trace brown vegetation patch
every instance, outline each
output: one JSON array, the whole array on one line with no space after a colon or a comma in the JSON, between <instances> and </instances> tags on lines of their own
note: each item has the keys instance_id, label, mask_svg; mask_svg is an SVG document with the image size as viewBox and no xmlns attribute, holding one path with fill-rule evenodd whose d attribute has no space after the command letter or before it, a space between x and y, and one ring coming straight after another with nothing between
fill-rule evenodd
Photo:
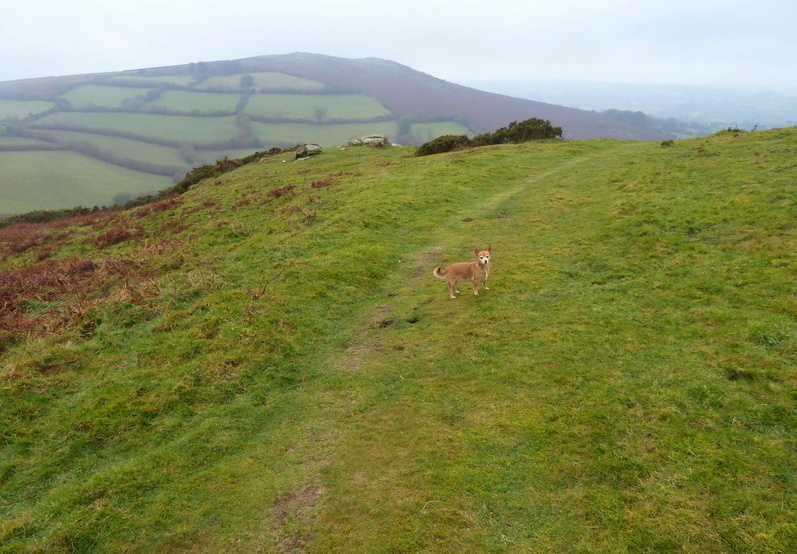
<instances>
[{"instance_id":1,"label":"brown vegetation patch","mask_svg":"<svg viewBox=\"0 0 797 554\"><path fill-rule=\"evenodd\" d=\"M292 185L286 185L286 186L273 189L268 192L267 196L271 198L279 198L285 195L290 193L295 187Z\"/></svg>"},{"instance_id":2,"label":"brown vegetation patch","mask_svg":"<svg viewBox=\"0 0 797 554\"><path fill-rule=\"evenodd\" d=\"M310 519L312 510L318 503L325 493L325 489L321 486L310 486L297 493L286 494L278 498L276 504L270 509L271 523L271 528L277 535L277 542L278 552L283 553L296 551L305 547L311 543L312 537L310 531L302 529L301 523L306 522Z\"/></svg>"},{"instance_id":3,"label":"brown vegetation patch","mask_svg":"<svg viewBox=\"0 0 797 554\"><path fill-rule=\"evenodd\" d=\"M69 258L62 260L49 260L29 267L17 269L0 274L0 341L10 341L19 333L26 333L35 330L54 332L83 312L84 308L80 299L76 298L74 304L59 309L47 308L47 304L61 301L66 296L76 296L87 293L87 283L99 268L93 261L88 259Z\"/></svg>"},{"instance_id":4,"label":"brown vegetation patch","mask_svg":"<svg viewBox=\"0 0 797 554\"><path fill-rule=\"evenodd\" d=\"M144 235L144 229L139 226L131 226L122 224L118 224L99 236L91 239L91 243L99 248L103 248L124 242L128 240L139 238Z\"/></svg>"},{"instance_id":5,"label":"brown vegetation patch","mask_svg":"<svg viewBox=\"0 0 797 554\"><path fill-rule=\"evenodd\" d=\"M182 205L182 201L175 196L171 197L142 206L135 211L135 215L140 218L148 216L154 213L172 210Z\"/></svg>"}]
</instances>

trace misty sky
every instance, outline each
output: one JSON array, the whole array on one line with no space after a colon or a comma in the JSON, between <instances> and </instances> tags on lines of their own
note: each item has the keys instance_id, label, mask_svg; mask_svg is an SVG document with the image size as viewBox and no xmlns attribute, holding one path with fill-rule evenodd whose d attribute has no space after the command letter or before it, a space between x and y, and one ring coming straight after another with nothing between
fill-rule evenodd
<instances>
[{"instance_id":1,"label":"misty sky","mask_svg":"<svg viewBox=\"0 0 797 554\"><path fill-rule=\"evenodd\" d=\"M262 0L3 0L0 4L0 81L50 76L114 71L301 51L352 58L375 57L389 59L454 83L564 79L611 82L682 84L748 83L770 85L797 85L797 1L793 0L650 0L399 0L311 0L271 2Z\"/></svg>"}]
</instances>

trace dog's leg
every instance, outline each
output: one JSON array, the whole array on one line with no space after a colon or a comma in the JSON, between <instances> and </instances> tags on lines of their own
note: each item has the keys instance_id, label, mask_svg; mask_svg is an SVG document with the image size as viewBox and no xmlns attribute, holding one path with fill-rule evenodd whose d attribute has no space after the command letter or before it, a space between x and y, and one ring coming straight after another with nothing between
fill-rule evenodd
<instances>
[{"instance_id":1,"label":"dog's leg","mask_svg":"<svg viewBox=\"0 0 797 554\"><path fill-rule=\"evenodd\" d=\"M455 293L456 294L460 293L459 292L456 287L457 283L457 278L452 278L454 279L449 278L448 283L450 295L451 300L452 299L456 299Z\"/></svg>"}]
</instances>

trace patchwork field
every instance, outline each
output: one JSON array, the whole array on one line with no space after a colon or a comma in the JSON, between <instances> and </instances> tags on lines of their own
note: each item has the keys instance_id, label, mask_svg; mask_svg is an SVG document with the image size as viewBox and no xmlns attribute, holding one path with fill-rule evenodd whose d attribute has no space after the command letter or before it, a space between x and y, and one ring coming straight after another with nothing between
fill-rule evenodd
<instances>
[{"instance_id":1,"label":"patchwork field","mask_svg":"<svg viewBox=\"0 0 797 554\"><path fill-rule=\"evenodd\" d=\"M146 94L148 90L139 88L95 85L86 85L74 89L61 96L68 101L71 107L78 109L85 109L102 107L109 108L122 108L126 100L131 100L138 96L142 96Z\"/></svg>"},{"instance_id":2,"label":"patchwork field","mask_svg":"<svg viewBox=\"0 0 797 554\"><path fill-rule=\"evenodd\" d=\"M283 119L299 119L321 123L325 121L339 119L360 119L364 120L387 116L391 113L376 100L362 95L343 94L338 95L282 94L257 94L250 97L246 107L243 113L265 117Z\"/></svg>"},{"instance_id":3,"label":"patchwork field","mask_svg":"<svg viewBox=\"0 0 797 554\"><path fill-rule=\"evenodd\" d=\"M71 131L59 131L39 130L36 135L47 138L51 143L68 145L81 144L89 144L93 149L110 153L113 157L134 159L163 165L186 166L186 161L182 158L179 149L133 140L110 136L99 135L94 133Z\"/></svg>"},{"instance_id":4,"label":"patchwork field","mask_svg":"<svg viewBox=\"0 0 797 554\"><path fill-rule=\"evenodd\" d=\"M211 77L203 81L200 86L202 88L231 88L233 89L241 87L241 78L247 76L251 77L252 81L251 87L245 87L260 90L286 90L309 91L320 91L326 87L323 83L278 72L255 72L228 76L221 76Z\"/></svg>"},{"instance_id":5,"label":"patchwork field","mask_svg":"<svg viewBox=\"0 0 797 554\"><path fill-rule=\"evenodd\" d=\"M0 150L21 153L38 147L44 152L62 148L142 174L141 188L148 188L153 176L179 176L217 153L265 151L273 147L289 148L301 143L318 143L325 147L343 146L352 137L366 133L385 133L393 144L419 145L444 134L471 135L493 131L510 123L538 116L564 128L564 137L607 137L661 140L660 136L590 113L487 93L448 83L393 62L371 58L353 60L299 53L283 55L86 75L65 76L0 83ZM70 174L51 181L31 183L31 190L44 190L74 180ZM85 196L69 199L69 187L53 196L70 205L85 203ZM39 159L55 171L61 158L42 155ZM64 131L85 135L64 141ZM9 213L18 208L0 205L0 213ZM100 195L90 204L103 204L106 198Z\"/></svg>"},{"instance_id":6,"label":"patchwork field","mask_svg":"<svg viewBox=\"0 0 797 554\"><path fill-rule=\"evenodd\" d=\"M219 111L234 112L241 97L240 93L218 93L182 91L165 91L156 99L146 105L146 110L157 110L162 108L172 111L206 113L211 113Z\"/></svg>"},{"instance_id":7,"label":"patchwork field","mask_svg":"<svg viewBox=\"0 0 797 554\"><path fill-rule=\"evenodd\" d=\"M32 128L44 128L54 126L63 129L120 132L144 138L146 137L176 142L183 141L197 143L217 142L234 138L237 133L236 121L234 116L214 117L182 116L161 115L141 113L92 113L61 112L48 115L31 125Z\"/></svg>"},{"instance_id":8,"label":"patchwork field","mask_svg":"<svg viewBox=\"0 0 797 554\"><path fill-rule=\"evenodd\" d=\"M306 143L316 143L324 147L345 145L349 139L359 135L371 133L378 133L395 136L397 129L397 123L390 121L378 123L358 123L323 125L295 123L289 124L266 124L252 121L252 128L255 135L265 142L276 142L281 140L287 146Z\"/></svg>"}]
</instances>

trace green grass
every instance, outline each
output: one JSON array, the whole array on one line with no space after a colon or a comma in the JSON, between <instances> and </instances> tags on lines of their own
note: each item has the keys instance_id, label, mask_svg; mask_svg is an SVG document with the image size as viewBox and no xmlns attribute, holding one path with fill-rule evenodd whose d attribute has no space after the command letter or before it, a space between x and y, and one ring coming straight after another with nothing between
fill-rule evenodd
<instances>
[{"instance_id":1,"label":"green grass","mask_svg":"<svg viewBox=\"0 0 797 554\"><path fill-rule=\"evenodd\" d=\"M302 163L283 163L281 155L202 183L169 210L114 215L108 226L140 226L139 238L97 252L90 241L105 229L83 226L57 229L68 241L58 255L127 261L81 302L87 313L59 332L33 336L2 353L0 415L6 423L0 445L0 551L457 552L789 552L797 545L796 436L797 337L794 282L797 214L794 201L796 129L677 142L675 146L619 141L558 141L489 147L415 159L411 148L329 150ZM470 259L474 248L491 243L495 258L488 291L449 301L445 285L431 276L433 266ZM9 258L9 264L33 263L38 255L34 247ZM32 315L45 306L30 302Z\"/></svg>"},{"instance_id":2,"label":"green grass","mask_svg":"<svg viewBox=\"0 0 797 554\"><path fill-rule=\"evenodd\" d=\"M177 148L172 148L139 141L89 133L73 131L49 131L41 130L37 133L61 143L87 143L102 150L107 151L119 158L128 158L157 164L182 166L186 164Z\"/></svg>"},{"instance_id":3,"label":"green grass","mask_svg":"<svg viewBox=\"0 0 797 554\"><path fill-rule=\"evenodd\" d=\"M109 81L118 83L135 82L149 85L151 84L153 88L157 88L161 84L172 84L180 86L188 86L195 80L193 76L189 75L166 75L154 76L140 75L136 73L124 73L110 77Z\"/></svg>"},{"instance_id":4,"label":"green grass","mask_svg":"<svg viewBox=\"0 0 797 554\"><path fill-rule=\"evenodd\" d=\"M144 96L148 91L147 89L128 87L107 86L101 85L91 85L87 84L73 89L62 95L70 104L73 108L80 109L87 109L100 107L113 108L122 108L125 100L132 99L138 96Z\"/></svg>"},{"instance_id":5,"label":"green grass","mask_svg":"<svg viewBox=\"0 0 797 554\"><path fill-rule=\"evenodd\" d=\"M12 100L0 99L0 121L19 120L45 111L53 107L55 103L42 101L32 101Z\"/></svg>"},{"instance_id":6,"label":"green grass","mask_svg":"<svg viewBox=\"0 0 797 554\"><path fill-rule=\"evenodd\" d=\"M25 149L33 146L45 148L52 146L49 143L29 138L22 137L0 136L0 146L10 151L14 149Z\"/></svg>"},{"instance_id":7,"label":"green grass","mask_svg":"<svg viewBox=\"0 0 797 554\"><path fill-rule=\"evenodd\" d=\"M251 76L254 80L254 84L252 88L259 90L264 89L310 91L321 90L326 87L323 83L278 72L254 72L245 74ZM236 75L211 77L202 82L198 87L205 88L227 87L226 88L236 89L240 87L241 78L244 74L238 74Z\"/></svg>"},{"instance_id":8,"label":"green grass","mask_svg":"<svg viewBox=\"0 0 797 554\"><path fill-rule=\"evenodd\" d=\"M95 160L72 152L57 151L51 152L0 152L0 173L2 180L0 187L0 214L23 213L40 209L62 209L82 205L86 207L111 205L115 196L122 193L135 196L162 190L170 185L171 178L144 174Z\"/></svg>"},{"instance_id":9,"label":"green grass","mask_svg":"<svg viewBox=\"0 0 797 554\"><path fill-rule=\"evenodd\" d=\"M59 112L47 116L36 123L34 127L41 125L56 125L77 130L99 130L110 129L127 132L144 137L155 137L169 140L195 142L214 142L234 138L238 133L234 117L206 117L174 116L134 113L91 113Z\"/></svg>"},{"instance_id":10,"label":"green grass","mask_svg":"<svg viewBox=\"0 0 797 554\"><path fill-rule=\"evenodd\" d=\"M193 111L198 112L209 112L220 111L233 112L240 98L240 94L179 91L165 91L158 99L148 103L146 109L153 109L164 108L170 110L184 112L188 113Z\"/></svg>"},{"instance_id":11,"label":"green grass","mask_svg":"<svg viewBox=\"0 0 797 554\"><path fill-rule=\"evenodd\" d=\"M368 119L391 114L382 104L375 99L364 95L348 94L331 95L285 94L257 94L250 97L245 109L245 113L263 117L297 119L320 122L337 119Z\"/></svg>"},{"instance_id":12,"label":"green grass","mask_svg":"<svg viewBox=\"0 0 797 554\"><path fill-rule=\"evenodd\" d=\"M398 131L398 125L393 121L376 123L365 123L329 124L321 125L296 123L292 124L266 124L252 121L252 127L256 136L266 143L274 143L291 145L309 143L316 143L324 147L331 147L345 145L350 139L360 135L373 133L384 134L390 137L395 137Z\"/></svg>"}]
</instances>

